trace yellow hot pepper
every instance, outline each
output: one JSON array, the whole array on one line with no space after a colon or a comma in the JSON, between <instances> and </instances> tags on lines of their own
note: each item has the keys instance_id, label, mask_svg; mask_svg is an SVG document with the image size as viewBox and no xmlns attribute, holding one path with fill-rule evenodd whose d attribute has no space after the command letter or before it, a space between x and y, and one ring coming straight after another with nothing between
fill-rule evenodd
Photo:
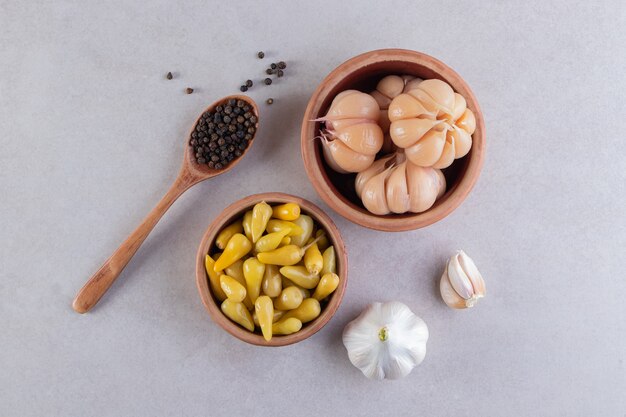
<instances>
[{"instance_id":1,"label":"yellow hot pepper","mask_svg":"<svg viewBox=\"0 0 626 417\"><path fill-rule=\"evenodd\" d=\"M262 286L263 293L271 297L278 297L282 289L281 276L278 269L277 265L266 265Z\"/></svg>"},{"instance_id":2,"label":"yellow hot pepper","mask_svg":"<svg viewBox=\"0 0 626 417\"><path fill-rule=\"evenodd\" d=\"M288 245L286 246L280 247L272 251L259 253L257 256L260 261L265 264L282 265L293 265L298 263L304 255L304 250L296 245Z\"/></svg>"},{"instance_id":3,"label":"yellow hot pepper","mask_svg":"<svg viewBox=\"0 0 626 417\"><path fill-rule=\"evenodd\" d=\"M280 269L280 273L287 278L293 282L297 285L302 287L306 289L311 289L316 287L320 279L318 274L316 272L315 274L308 272L307 268L303 266L285 266Z\"/></svg>"},{"instance_id":4,"label":"yellow hot pepper","mask_svg":"<svg viewBox=\"0 0 626 417\"><path fill-rule=\"evenodd\" d=\"M310 216L306 215L301 215L292 222L302 229L302 232L297 234L292 235L292 244L299 246L303 246L308 241L312 234L314 224L313 220Z\"/></svg>"},{"instance_id":5,"label":"yellow hot pepper","mask_svg":"<svg viewBox=\"0 0 626 417\"><path fill-rule=\"evenodd\" d=\"M231 265L224 269L225 274L233 278L238 282L245 288L247 285L244 275L243 270L243 263L244 263L243 259L239 259ZM251 302L249 294L247 294L243 301L244 305L250 310L253 309L253 303Z\"/></svg>"},{"instance_id":6,"label":"yellow hot pepper","mask_svg":"<svg viewBox=\"0 0 626 417\"><path fill-rule=\"evenodd\" d=\"M215 271L219 272L232 264L250 252L252 248L252 244L243 234L237 233L232 236L228 242L223 252L216 261L214 267Z\"/></svg>"},{"instance_id":7,"label":"yellow hot pepper","mask_svg":"<svg viewBox=\"0 0 626 417\"><path fill-rule=\"evenodd\" d=\"M254 323L251 315L247 308L240 302L236 302L230 299L227 299L222 302L221 307L222 312L230 319L248 330L252 332L254 331Z\"/></svg>"},{"instance_id":8,"label":"yellow hot pepper","mask_svg":"<svg viewBox=\"0 0 626 417\"><path fill-rule=\"evenodd\" d=\"M254 303L260 294L262 282L265 272L266 266L256 258L252 257L243 262L243 274L245 279L248 295L251 302Z\"/></svg>"},{"instance_id":9,"label":"yellow hot pepper","mask_svg":"<svg viewBox=\"0 0 626 417\"><path fill-rule=\"evenodd\" d=\"M214 269L215 261L207 254L205 257L205 266L209 280L211 291L220 302L227 298L226 294L224 292L221 288L220 282L219 275Z\"/></svg>"},{"instance_id":10,"label":"yellow hot pepper","mask_svg":"<svg viewBox=\"0 0 626 417\"><path fill-rule=\"evenodd\" d=\"M272 337L272 329L274 314L274 309L272 301L270 297L266 296L261 296L256 299L255 306L255 311L264 339L268 342Z\"/></svg>"},{"instance_id":11,"label":"yellow hot pepper","mask_svg":"<svg viewBox=\"0 0 626 417\"><path fill-rule=\"evenodd\" d=\"M272 215L272 208L266 202L262 202L257 204L253 207L251 223L251 228L252 242L256 243L257 241L262 235Z\"/></svg>"},{"instance_id":12,"label":"yellow hot pepper","mask_svg":"<svg viewBox=\"0 0 626 417\"><path fill-rule=\"evenodd\" d=\"M216 246L220 249L224 249L230 239L234 234L243 232L243 227L241 221L237 221L224 228L217 236L215 242Z\"/></svg>"},{"instance_id":13,"label":"yellow hot pepper","mask_svg":"<svg viewBox=\"0 0 626 417\"><path fill-rule=\"evenodd\" d=\"M285 311L273 309L273 320L272 322L274 323L280 320L285 313ZM254 310L252 313L253 321L255 325L255 326L260 327L258 320L257 314Z\"/></svg>"},{"instance_id":14,"label":"yellow hot pepper","mask_svg":"<svg viewBox=\"0 0 626 417\"><path fill-rule=\"evenodd\" d=\"M316 238L319 238L318 243L318 247L320 251L324 251L330 244L330 243L326 234L323 229L318 229L315 234Z\"/></svg>"},{"instance_id":15,"label":"yellow hot pepper","mask_svg":"<svg viewBox=\"0 0 626 417\"><path fill-rule=\"evenodd\" d=\"M330 246L324 251L323 256L323 266L320 272L322 276L329 273L336 273L336 259L335 255L334 246Z\"/></svg>"},{"instance_id":16,"label":"yellow hot pepper","mask_svg":"<svg viewBox=\"0 0 626 417\"><path fill-rule=\"evenodd\" d=\"M320 301L322 300L332 293L338 286L340 280L338 275L334 273L328 273L323 275L319 282L319 283L314 292L312 297Z\"/></svg>"},{"instance_id":17,"label":"yellow hot pepper","mask_svg":"<svg viewBox=\"0 0 626 417\"><path fill-rule=\"evenodd\" d=\"M303 231L301 227L294 223L289 221L279 220L275 219L271 219L267 224L266 230L268 233L279 232L286 230L290 231L286 234L289 236L300 235Z\"/></svg>"},{"instance_id":18,"label":"yellow hot pepper","mask_svg":"<svg viewBox=\"0 0 626 417\"><path fill-rule=\"evenodd\" d=\"M242 221L242 225L244 232L245 236L252 242L251 224L252 224L252 210L248 210L244 215Z\"/></svg>"},{"instance_id":19,"label":"yellow hot pepper","mask_svg":"<svg viewBox=\"0 0 626 417\"><path fill-rule=\"evenodd\" d=\"M277 219L283 220L292 221L298 218L300 214L300 208L298 204L292 203L287 203L273 207L273 217Z\"/></svg>"},{"instance_id":20,"label":"yellow hot pepper","mask_svg":"<svg viewBox=\"0 0 626 417\"><path fill-rule=\"evenodd\" d=\"M280 335L286 335L294 333L298 331L302 328L302 322L294 317L286 319L282 319L272 325L272 333Z\"/></svg>"},{"instance_id":21,"label":"yellow hot pepper","mask_svg":"<svg viewBox=\"0 0 626 417\"><path fill-rule=\"evenodd\" d=\"M255 251L258 253L271 251L277 248L281 243L283 239L288 232L288 230L284 230L280 232L269 233L263 236L255 242Z\"/></svg>"},{"instance_id":22,"label":"yellow hot pepper","mask_svg":"<svg viewBox=\"0 0 626 417\"><path fill-rule=\"evenodd\" d=\"M318 247L317 243L312 243L310 247L305 251L304 260L304 264L308 272L312 274L318 274L322 270L323 264L323 258L321 253Z\"/></svg>"},{"instance_id":23,"label":"yellow hot pepper","mask_svg":"<svg viewBox=\"0 0 626 417\"><path fill-rule=\"evenodd\" d=\"M229 299L239 303L243 302L246 296L246 288L233 278L227 275L220 275L220 284L223 291Z\"/></svg>"},{"instance_id":24,"label":"yellow hot pepper","mask_svg":"<svg viewBox=\"0 0 626 417\"><path fill-rule=\"evenodd\" d=\"M291 238L288 236L284 236L286 237L283 237L278 247L282 247L290 244L291 242Z\"/></svg>"},{"instance_id":25,"label":"yellow hot pepper","mask_svg":"<svg viewBox=\"0 0 626 417\"><path fill-rule=\"evenodd\" d=\"M320 305L318 300L314 298L305 298L298 308L289 311L284 314L283 319L294 317L301 321L302 323L306 323L312 321L320 315L321 309Z\"/></svg>"},{"instance_id":26,"label":"yellow hot pepper","mask_svg":"<svg viewBox=\"0 0 626 417\"><path fill-rule=\"evenodd\" d=\"M278 310L290 310L298 307L302 303L303 299L302 295L298 288L293 286L283 289L279 296L274 300L274 307Z\"/></svg>"}]
</instances>

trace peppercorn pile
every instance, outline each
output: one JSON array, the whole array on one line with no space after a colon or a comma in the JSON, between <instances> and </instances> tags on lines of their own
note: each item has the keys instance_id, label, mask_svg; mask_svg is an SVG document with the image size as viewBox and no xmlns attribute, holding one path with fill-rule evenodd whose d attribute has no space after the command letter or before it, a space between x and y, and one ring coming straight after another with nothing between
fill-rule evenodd
<instances>
[{"instance_id":1,"label":"peppercorn pile","mask_svg":"<svg viewBox=\"0 0 626 417\"><path fill-rule=\"evenodd\" d=\"M190 139L190 144L193 148L197 164L207 164L209 168L219 170L224 168L233 160L242 155L256 133L258 119L254 113L251 105L243 100L230 99L226 104L216 106L215 110L203 113L196 125Z\"/></svg>"}]
</instances>

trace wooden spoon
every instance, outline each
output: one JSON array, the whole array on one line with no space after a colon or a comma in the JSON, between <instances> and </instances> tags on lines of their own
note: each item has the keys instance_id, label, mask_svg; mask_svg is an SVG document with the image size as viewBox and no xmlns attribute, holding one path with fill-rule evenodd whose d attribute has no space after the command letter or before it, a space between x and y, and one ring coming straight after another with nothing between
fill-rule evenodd
<instances>
[{"instance_id":1,"label":"wooden spoon","mask_svg":"<svg viewBox=\"0 0 626 417\"><path fill-rule=\"evenodd\" d=\"M257 130L242 155L233 160L224 168L220 170L212 169L206 165L197 163L192 148L189 144L189 137L185 138L185 148L183 162L177 178L163 197L141 223L79 291L73 302L73 309L80 314L88 311L96 304L117 278L163 215L179 196L192 186L202 181L230 171L245 155L251 147L258 130L259 111L255 102L250 97L239 95L233 95L222 98L211 105L204 111L212 111L219 105L225 104L229 99L242 100L251 105L253 114L258 118L255 126ZM196 120L191 131L196 127L198 120Z\"/></svg>"}]
</instances>

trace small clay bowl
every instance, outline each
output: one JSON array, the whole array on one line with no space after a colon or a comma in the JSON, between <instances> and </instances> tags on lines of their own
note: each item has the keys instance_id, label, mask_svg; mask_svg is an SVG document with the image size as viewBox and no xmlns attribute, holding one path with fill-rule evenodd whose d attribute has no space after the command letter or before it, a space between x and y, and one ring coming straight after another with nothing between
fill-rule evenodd
<instances>
[{"instance_id":1,"label":"small clay bowl","mask_svg":"<svg viewBox=\"0 0 626 417\"><path fill-rule=\"evenodd\" d=\"M345 62L332 71L321 83L310 99L304 115L301 132L301 152L307 174L318 194L335 211L352 222L373 229L385 231L406 231L424 227L443 219L460 205L467 196L477 181L483 162L485 150L485 129L483 116L475 96L462 78L448 66L433 57L416 51L397 49L384 49L364 53ZM455 161L450 167L443 170L447 183L446 193L427 211L420 213L391 214L382 216L373 214L366 210L356 194L354 186L355 174L340 174L332 170L324 160L319 135L321 123L312 121L325 115L333 99L339 92L349 89L355 89L365 92L373 91L378 81L385 76L391 74L416 76L425 79L436 78L448 82L455 91L464 96L467 102L467 107L473 111L476 119L476 129L473 135L473 145L468 155Z\"/></svg>"},{"instance_id":2,"label":"small clay bowl","mask_svg":"<svg viewBox=\"0 0 626 417\"><path fill-rule=\"evenodd\" d=\"M228 206L209 226L202 239L198 249L196 261L196 277L198 290L203 303L214 321L230 334L248 343L261 346L283 346L299 342L311 336L321 329L331 318L335 313L341 302L346 288L348 267L345 246L339 231L333 221L319 207L304 199L288 194L271 192L248 196ZM205 255L213 251L213 245L218 233L226 226L241 217L256 204L263 201L271 205L290 202L296 203L301 207L302 213L311 216L315 222L325 230L330 242L335 247L337 273L340 278L340 282L338 287L326 302L322 303L322 310L320 316L311 322L304 324L301 330L290 335L280 336L274 336L269 342L264 339L258 330L253 333L233 322L222 313L219 302L213 295L210 289L208 278L205 268Z\"/></svg>"}]
</instances>

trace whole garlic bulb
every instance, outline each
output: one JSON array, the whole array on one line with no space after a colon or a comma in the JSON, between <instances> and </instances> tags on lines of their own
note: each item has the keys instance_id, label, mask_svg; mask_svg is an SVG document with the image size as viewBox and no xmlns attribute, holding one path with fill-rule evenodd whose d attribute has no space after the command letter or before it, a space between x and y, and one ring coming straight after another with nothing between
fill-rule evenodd
<instances>
[{"instance_id":1,"label":"whole garlic bulb","mask_svg":"<svg viewBox=\"0 0 626 417\"><path fill-rule=\"evenodd\" d=\"M377 101L380 108L380 117L378 123L382 130L384 135L384 139L382 149L383 152L388 153L395 151L395 146L389 134L390 121L388 115L388 109L391 102L397 96L414 88L422 80L409 75L390 75L381 79L378 83L375 90L369 94Z\"/></svg>"},{"instance_id":2,"label":"whole garlic bulb","mask_svg":"<svg viewBox=\"0 0 626 417\"><path fill-rule=\"evenodd\" d=\"M366 377L379 380L386 379L397 379L408 375L412 369L423 361L426 353L426 345L429 335L426 323L412 312L406 305L400 302L387 302L385 303L374 303L370 305L354 320L345 327L343 334L343 342L348 352L349 359L353 365L361 370Z\"/></svg>"},{"instance_id":3,"label":"whole garlic bulb","mask_svg":"<svg viewBox=\"0 0 626 417\"><path fill-rule=\"evenodd\" d=\"M378 104L370 95L354 90L347 90L338 94L334 99L326 115L315 121L325 121L325 128L321 133L324 157L326 161L332 169L340 173L359 172L369 167L374 160L377 152L381 149L384 135L378 123L380 116L380 110Z\"/></svg>"},{"instance_id":4,"label":"whole garlic bulb","mask_svg":"<svg viewBox=\"0 0 626 417\"><path fill-rule=\"evenodd\" d=\"M382 158L376 161L367 169L358 174L355 181L356 193L361 199L366 209L375 215L383 215L391 213L404 213L408 212L419 213L429 209L445 192L446 182L442 172L437 169L420 167L405 160L403 153L397 153Z\"/></svg>"},{"instance_id":5,"label":"whole garlic bulb","mask_svg":"<svg viewBox=\"0 0 626 417\"><path fill-rule=\"evenodd\" d=\"M451 165L453 161L466 155L472 146L472 136L476 127L476 121L473 112L467 107L465 98L454 91L446 82L436 79L430 79L419 82L416 86L412 85L410 90L395 97L389 105L388 115L391 122L389 133L395 145L404 149L408 159L415 164L424 167L445 168Z\"/></svg>"},{"instance_id":6,"label":"whole garlic bulb","mask_svg":"<svg viewBox=\"0 0 626 417\"><path fill-rule=\"evenodd\" d=\"M440 289L441 295L445 303L452 308L461 309L473 307L480 298L484 297L485 293L485 283L481 275L473 261L464 251L460 250L448 260L445 270L440 281Z\"/></svg>"}]
</instances>

